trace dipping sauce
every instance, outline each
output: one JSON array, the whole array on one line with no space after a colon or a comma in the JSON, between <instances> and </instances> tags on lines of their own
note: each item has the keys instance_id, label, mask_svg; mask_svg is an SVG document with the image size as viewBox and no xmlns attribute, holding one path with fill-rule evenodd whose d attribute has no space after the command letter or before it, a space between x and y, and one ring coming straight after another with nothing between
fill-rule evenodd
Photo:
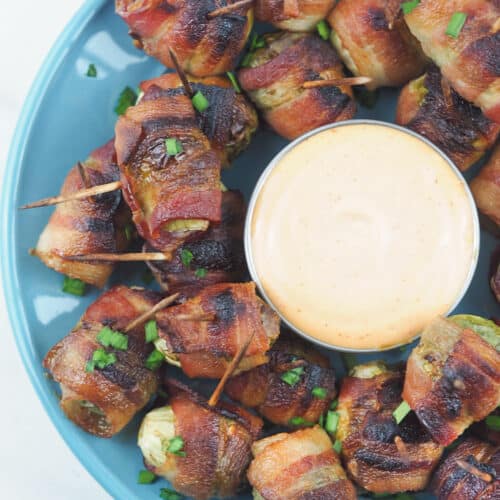
<instances>
[{"instance_id":1,"label":"dipping sauce","mask_svg":"<svg viewBox=\"0 0 500 500\"><path fill-rule=\"evenodd\" d=\"M253 198L246 230L246 250L252 274L271 304L292 327L330 346L358 350L385 349L408 342L418 335L434 317L448 313L461 297L469 283L476 264L479 243L477 216L470 192L461 176L433 147L409 132L381 123L348 122L316 133L302 140L268 167Z\"/></svg>"}]
</instances>

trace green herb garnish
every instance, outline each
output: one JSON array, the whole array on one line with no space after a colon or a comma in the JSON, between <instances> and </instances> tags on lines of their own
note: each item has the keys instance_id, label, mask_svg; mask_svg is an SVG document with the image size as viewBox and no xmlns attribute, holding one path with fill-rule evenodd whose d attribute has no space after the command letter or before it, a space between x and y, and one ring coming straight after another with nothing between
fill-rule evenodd
<instances>
[{"instance_id":1,"label":"green herb garnish","mask_svg":"<svg viewBox=\"0 0 500 500\"><path fill-rule=\"evenodd\" d=\"M337 453L338 454L340 454L342 449L342 442L338 439L334 441L333 448Z\"/></svg>"},{"instance_id":2,"label":"green herb garnish","mask_svg":"<svg viewBox=\"0 0 500 500\"><path fill-rule=\"evenodd\" d=\"M198 112L202 112L206 110L209 106L210 105L208 100L207 99L201 91L197 91L193 97L192 98L192 103L194 107Z\"/></svg>"},{"instance_id":3,"label":"green herb garnish","mask_svg":"<svg viewBox=\"0 0 500 500\"><path fill-rule=\"evenodd\" d=\"M99 343L105 347L110 347L114 348L118 350L127 350L128 346L128 336L118 331L113 331L110 327L106 326L101 329L97 336Z\"/></svg>"},{"instance_id":4,"label":"green herb garnish","mask_svg":"<svg viewBox=\"0 0 500 500\"><path fill-rule=\"evenodd\" d=\"M331 31L330 28L325 20L321 20L317 25L316 28L319 35L324 41L329 40L330 35Z\"/></svg>"},{"instance_id":5,"label":"green herb garnish","mask_svg":"<svg viewBox=\"0 0 500 500\"><path fill-rule=\"evenodd\" d=\"M189 268L191 263L193 259L193 254L190 250L186 249L182 249L181 253L180 254L181 261L183 265L185 268Z\"/></svg>"},{"instance_id":6,"label":"green herb garnish","mask_svg":"<svg viewBox=\"0 0 500 500\"><path fill-rule=\"evenodd\" d=\"M152 342L158 339L159 335L158 334L157 324L155 320L149 320L145 325L145 339L147 343Z\"/></svg>"},{"instance_id":7,"label":"green herb garnish","mask_svg":"<svg viewBox=\"0 0 500 500\"><path fill-rule=\"evenodd\" d=\"M332 411L328 411L327 414L325 422L325 430L331 434L335 434L337 429L340 416L339 413Z\"/></svg>"},{"instance_id":8,"label":"green herb garnish","mask_svg":"<svg viewBox=\"0 0 500 500\"><path fill-rule=\"evenodd\" d=\"M85 292L85 288L86 286L84 282L78 279L65 276L62 288L62 291L66 293L78 296L83 296Z\"/></svg>"},{"instance_id":9,"label":"green herb garnish","mask_svg":"<svg viewBox=\"0 0 500 500\"><path fill-rule=\"evenodd\" d=\"M234 89L236 93L241 93L241 89L236 77L233 72L226 72L227 76L231 82Z\"/></svg>"},{"instance_id":10,"label":"green herb garnish","mask_svg":"<svg viewBox=\"0 0 500 500\"><path fill-rule=\"evenodd\" d=\"M167 153L170 156L175 156L183 152L183 148L182 144L178 139L174 138L168 138L166 139L165 140L165 145Z\"/></svg>"},{"instance_id":11,"label":"green herb garnish","mask_svg":"<svg viewBox=\"0 0 500 500\"><path fill-rule=\"evenodd\" d=\"M500 416L494 415L490 415L486 417L485 422L487 426L491 429L495 431L500 432Z\"/></svg>"},{"instance_id":12,"label":"green herb garnish","mask_svg":"<svg viewBox=\"0 0 500 500\"><path fill-rule=\"evenodd\" d=\"M173 490L166 488L162 488L160 491L160 497L164 500L181 500L185 498L184 496L180 494Z\"/></svg>"},{"instance_id":13,"label":"green herb garnish","mask_svg":"<svg viewBox=\"0 0 500 500\"><path fill-rule=\"evenodd\" d=\"M197 268L195 272L195 276L198 278L202 278L206 277L207 273L207 270L204 268Z\"/></svg>"},{"instance_id":14,"label":"green herb garnish","mask_svg":"<svg viewBox=\"0 0 500 500\"><path fill-rule=\"evenodd\" d=\"M95 65L91 63L92 64L89 64L86 74L87 77L91 77L93 78L97 77L97 70Z\"/></svg>"},{"instance_id":15,"label":"green herb garnish","mask_svg":"<svg viewBox=\"0 0 500 500\"><path fill-rule=\"evenodd\" d=\"M148 470L141 470L139 473L137 482L139 483L137 484L150 484L154 482L156 480L157 476L152 472Z\"/></svg>"},{"instance_id":16,"label":"green herb garnish","mask_svg":"<svg viewBox=\"0 0 500 500\"><path fill-rule=\"evenodd\" d=\"M305 426L309 427L314 425L314 423L310 422L299 416L296 416L291 418L288 422L289 425L296 426Z\"/></svg>"},{"instance_id":17,"label":"green herb garnish","mask_svg":"<svg viewBox=\"0 0 500 500\"><path fill-rule=\"evenodd\" d=\"M119 115L123 115L129 107L134 105L137 101L138 96L134 90L127 86L124 88L119 97L116 105L114 109L115 113Z\"/></svg>"},{"instance_id":18,"label":"green herb garnish","mask_svg":"<svg viewBox=\"0 0 500 500\"><path fill-rule=\"evenodd\" d=\"M92 359L88 361L85 368L87 372L93 372L95 368L102 369L106 368L106 367L116 363L117 359L116 355L113 353L108 353L102 348L98 348L100 349L95 350L92 356Z\"/></svg>"},{"instance_id":19,"label":"green herb garnish","mask_svg":"<svg viewBox=\"0 0 500 500\"><path fill-rule=\"evenodd\" d=\"M180 436L176 436L171 439L170 440L167 446L165 451L180 456L185 457L186 455L185 451L183 451L184 445L184 441L182 437Z\"/></svg>"},{"instance_id":20,"label":"green herb garnish","mask_svg":"<svg viewBox=\"0 0 500 500\"><path fill-rule=\"evenodd\" d=\"M458 37L465 23L467 18L467 14L462 12L454 12L450 20L446 30L446 35L454 38Z\"/></svg>"},{"instance_id":21,"label":"green herb garnish","mask_svg":"<svg viewBox=\"0 0 500 500\"><path fill-rule=\"evenodd\" d=\"M393 412L393 416L396 421L398 425L408 414L411 410L411 408L410 407L406 401L402 401L402 402Z\"/></svg>"},{"instance_id":22,"label":"green herb garnish","mask_svg":"<svg viewBox=\"0 0 500 500\"><path fill-rule=\"evenodd\" d=\"M292 386L296 385L299 382L300 378L304 371L304 367L297 367L286 372L281 375L281 380L282 380L289 385Z\"/></svg>"},{"instance_id":23,"label":"green herb garnish","mask_svg":"<svg viewBox=\"0 0 500 500\"><path fill-rule=\"evenodd\" d=\"M146 360L145 365L147 369L154 371L158 369L160 367L164 360L164 356L163 355L159 350L155 349L155 350L151 352L151 353Z\"/></svg>"},{"instance_id":24,"label":"green herb garnish","mask_svg":"<svg viewBox=\"0 0 500 500\"><path fill-rule=\"evenodd\" d=\"M327 389L322 387L314 387L312 391L312 395L317 398L320 399L324 400L326 398L327 394Z\"/></svg>"},{"instance_id":25,"label":"green herb garnish","mask_svg":"<svg viewBox=\"0 0 500 500\"><path fill-rule=\"evenodd\" d=\"M338 400L333 400L330 406L331 411L332 410L335 410L338 406Z\"/></svg>"},{"instance_id":26,"label":"green herb garnish","mask_svg":"<svg viewBox=\"0 0 500 500\"><path fill-rule=\"evenodd\" d=\"M401 8L404 14L408 14L412 12L420 3L420 0L408 0L410 1L406 1L401 4Z\"/></svg>"}]
</instances>

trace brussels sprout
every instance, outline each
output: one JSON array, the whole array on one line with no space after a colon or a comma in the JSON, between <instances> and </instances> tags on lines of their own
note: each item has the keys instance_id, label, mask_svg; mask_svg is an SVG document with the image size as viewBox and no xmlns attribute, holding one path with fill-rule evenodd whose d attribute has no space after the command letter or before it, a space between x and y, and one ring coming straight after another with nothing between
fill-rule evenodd
<instances>
[{"instance_id":1,"label":"brussels sprout","mask_svg":"<svg viewBox=\"0 0 500 500\"><path fill-rule=\"evenodd\" d=\"M493 321L488 320L478 316L462 314L464 315L455 315L450 317L449 319L463 328L467 328L472 330L483 338L487 342L490 344L498 351L500 350L500 327L496 325Z\"/></svg>"},{"instance_id":2,"label":"brussels sprout","mask_svg":"<svg viewBox=\"0 0 500 500\"><path fill-rule=\"evenodd\" d=\"M357 378L366 379L370 379L387 372L387 367L384 362L380 361L371 361L364 364L357 365L349 371L349 376Z\"/></svg>"},{"instance_id":3,"label":"brussels sprout","mask_svg":"<svg viewBox=\"0 0 500 500\"><path fill-rule=\"evenodd\" d=\"M164 356L167 363L180 368L181 364L178 357L175 353L170 352L166 340L159 338L153 342L157 350L161 352Z\"/></svg>"}]
</instances>

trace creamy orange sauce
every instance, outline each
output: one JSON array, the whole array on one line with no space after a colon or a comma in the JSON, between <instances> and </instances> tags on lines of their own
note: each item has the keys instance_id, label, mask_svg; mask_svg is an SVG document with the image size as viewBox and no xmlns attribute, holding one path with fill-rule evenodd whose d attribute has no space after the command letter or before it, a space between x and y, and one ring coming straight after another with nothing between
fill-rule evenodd
<instances>
[{"instance_id":1,"label":"creamy orange sauce","mask_svg":"<svg viewBox=\"0 0 500 500\"><path fill-rule=\"evenodd\" d=\"M334 346L356 349L386 348L411 341L437 315L446 314L460 296L477 255L475 216L470 197L463 182L442 157L424 142L402 131L377 124L352 124L323 131L304 140L283 156L264 183L257 197L249 228L249 245L255 272L263 289L274 306L289 323L313 337Z\"/></svg>"}]
</instances>

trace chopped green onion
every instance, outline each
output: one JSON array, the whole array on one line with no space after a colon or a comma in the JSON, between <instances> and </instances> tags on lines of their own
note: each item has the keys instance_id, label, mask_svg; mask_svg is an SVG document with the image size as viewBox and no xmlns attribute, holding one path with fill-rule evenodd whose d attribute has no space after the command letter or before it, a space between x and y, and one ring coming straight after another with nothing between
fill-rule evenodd
<instances>
[{"instance_id":1,"label":"chopped green onion","mask_svg":"<svg viewBox=\"0 0 500 500\"><path fill-rule=\"evenodd\" d=\"M134 90L127 86L124 89L119 96L117 104L114 109L115 113L119 115L123 115L129 107L135 104L138 96Z\"/></svg>"},{"instance_id":2,"label":"chopped green onion","mask_svg":"<svg viewBox=\"0 0 500 500\"><path fill-rule=\"evenodd\" d=\"M166 140L165 138L165 143L167 154L170 156L175 156L183 152L183 148L182 144L178 139L174 138L167 138Z\"/></svg>"},{"instance_id":3,"label":"chopped green onion","mask_svg":"<svg viewBox=\"0 0 500 500\"><path fill-rule=\"evenodd\" d=\"M342 442L338 439L334 441L333 448L337 453L337 454L341 454L340 453L342 449Z\"/></svg>"},{"instance_id":4,"label":"chopped green onion","mask_svg":"<svg viewBox=\"0 0 500 500\"><path fill-rule=\"evenodd\" d=\"M241 93L241 89L237 80L236 76L231 72L227 72L226 74L231 82L234 89L236 93Z\"/></svg>"},{"instance_id":5,"label":"chopped green onion","mask_svg":"<svg viewBox=\"0 0 500 500\"><path fill-rule=\"evenodd\" d=\"M420 0L408 0L410 1L406 1L401 4L401 8L404 14L408 14L412 12L420 3Z\"/></svg>"},{"instance_id":6,"label":"chopped green onion","mask_svg":"<svg viewBox=\"0 0 500 500\"><path fill-rule=\"evenodd\" d=\"M318 423L321 427L324 427L325 419L325 415L323 414L321 414L319 418Z\"/></svg>"},{"instance_id":7,"label":"chopped green onion","mask_svg":"<svg viewBox=\"0 0 500 500\"><path fill-rule=\"evenodd\" d=\"M304 426L309 427L314 425L314 423L310 422L299 416L296 416L291 418L288 422L289 425L296 426Z\"/></svg>"},{"instance_id":8,"label":"chopped green onion","mask_svg":"<svg viewBox=\"0 0 500 500\"><path fill-rule=\"evenodd\" d=\"M152 272L148 269L146 269L142 274L142 279L143 283L147 285L152 283L152 282L154 279Z\"/></svg>"},{"instance_id":9,"label":"chopped green onion","mask_svg":"<svg viewBox=\"0 0 500 500\"><path fill-rule=\"evenodd\" d=\"M152 472L148 470L142 470L139 472L138 479L138 484L150 484L154 482L156 480L157 476Z\"/></svg>"},{"instance_id":10,"label":"chopped green onion","mask_svg":"<svg viewBox=\"0 0 500 500\"><path fill-rule=\"evenodd\" d=\"M281 375L281 380L282 380L289 385L292 386L296 385L299 382L300 378L304 371L304 367L297 367L286 372Z\"/></svg>"},{"instance_id":11,"label":"chopped green onion","mask_svg":"<svg viewBox=\"0 0 500 500\"><path fill-rule=\"evenodd\" d=\"M132 240L133 232L134 229L133 228L132 224L127 224L124 229L125 235L127 240L130 241Z\"/></svg>"},{"instance_id":12,"label":"chopped green onion","mask_svg":"<svg viewBox=\"0 0 500 500\"><path fill-rule=\"evenodd\" d=\"M85 292L85 286L86 286L84 282L78 279L65 276L63 284L62 291L66 293L78 296L83 296Z\"/></svg>"},{"instance_id":13,"label":"chopped green onion","mask_svg":"<svg viewBox=\"0 0 500 500\"><path fill-rule=\"evenodd\" d=\"M120 332L112 330L110 327L106 326L101 329L97 336L99 343L105 347L112 347L118 350L123 350L123 351L128 349L128 336Z\"/></svg>"},{"instance_id":14,"label":"chopped green onion","mask_svg":"<svg viewBox=\"0 0 500 500\"><path fill-rule=\"evenodd\" d=\"M312 391L312 395L317 398L320 399L324 400L326 398L327 394L327 389L326 389L322 387L314 387Z\"/></svg>"},{"instance_id":15,"label":"chopped green onion","mask_svg":"<svg viewBox=\"0 0 500 500\"><path fill-rule=\"evenodd\" d=\"M337 412L329 411L327 413L325 424L325 430L331 434L335 434L337 429L340 416Z\"/></svg>"},{"instance_id":16,"label":"chopped green onion","mask_svg":"<svg viewBox=\"0 0 500 500\"><path fill-rule=\"evenodd\" d=\"M323 40L328 40L330 36L331 31L330 28L325 20L321 20L317 25L316 27L319 35Z\"/></svg>"},{"instance_id":17,"label":"chopped green onion","mask_svg":"<svg viewBox=\"0 0 500 500\"><path fill-rule=\"evenodd\" d=\"M248 67L250 64L253 54L250 52L248 52L244 57L241 62L241 67Z\"/></svg>"},{"instance_id":18,"label":"chopped green onion","mask_svg":"<svg viewBox=\"0 0 500 500\"><path fill-rule=\"evenodd\" d=\"M163 355L159 350L155 349L155 350L151 352L151 353L146 360L145 365L148 369L153 371L158 369L160 367L164 360L164 356Z\"/></svg>"},{"instance_id":19,"label":"chopped green onion","mask_svg":"<svg viewBox=\"0 0 500 500\"><path fill-rule=\"evenodd\" d=\"M107 353L104 349L100 348L95 350L90 361L88 361L85 368L87 372L93 372L95 368L102 369L106 368L106 367L116 363L117 359L116 355L113 353Z\"/></svg>"},{"instance_id":20,"label":"chopped green onion","mask_svg":"<svg viewBox=\"0 0 500 500\"><path fill-rule=\"evenodd\" d=\"M145 339L147 343L152 342L158 339L158 333L157 324L155 320L149 320L145 325Z\"/></svg>"},{"instance_id":21,"label":"chopped green onion","mask_svg":"<svg viewBox=\"0 0 500 500\"><path fill-rule=\"evenodd\" d=\"M160 491L160 497L164 500L181 500L185 498L184 496L180 494L173 490L166 488L162 488Z\"/></svg>"},{"instance_id":22,"label":"chopped green onion","mask_svg":"<svg viewBox=\"0 0 500 500\"><path fill-rule=\"evenodd\" d=\"M90 77L95 78L97 75L97 70L95 65L91 63L92 64L89 64L86 74L87 77Z\"/></svg>"},{"instance_id":23,"label":"chopped green onion","mask_svg":"<svg viewBox=\"0 0 500 500\"><path fill-rule=\"evenodd\" d=\"M450 20L446 30L446 35L454 38L458 37L465 23L467 18L467 14L462 12L454 12Z\"/></svg>"},{"instance_id":24,"label":"chopped green onion","mask_svg":"<svg viewBox=\"0 0 500 500\"><path fill-rule=\"evenodd\" d=\"M495 431L500 431L500 416L494 415L490 415L486 417L485 421L487 426L491 429Z\"/></svg>"},{"instance_id":25,"label":"chopped green onion","mask_svg":"<svg viewBox=\"0 0 500 500\"><path fill-rule=\"evenodd\" d=\"M249 50L252 52L260 48L264 48L266 45L265 39L261 37L257 34L253 33L251 40L250 46Z\"/></svg>"},{"instance_id":26,"label":"chopped green onion","mask_svg":"<svg viewBox=\"0 0 500 500\"><path fill-rule=\"evenodd\" d=\"M198 112L202 112L206 110L209 106L209 102L202 92L198 90L192 98L192 103L194 107Z\"/></svg>"},{"instance_id":27,"label":"chopped green onion","mask_svg":"<svg viewBox=\"0 0 500 500\"><path fill-rule=\"evenodd\" d=\"M204 268L197 268L195 272L195 276L198 278L202 278L206 277L207 273L207 270Z\"/></svg>"},{"instance_id":28,"label":"chopped green onion","mask_svg":"<svg viewBox=\"0 0 500 500\"><path fill-rule=\"evenodd\" d=\"M191 263L193 259L193 255L191 251L187 249L182 249L180 256L181 257L181 261L185 268L189 268Z\"/></svg>"},{"instance_id":29,"label":"chopped green onion","mask_svg":"<svg viewBox=\"0 0 500 500\"><path fill-rule=\"evenodd\" d=\"M398 425L408 414L411 410L411 408L410 407L406 401L402 401L402 402L393 412L393 416L396 421Z\"/></svg>"},{"instance_id":30,"label":"chopped green onion","mask_svg":"<svg viewBox=\"0 0 500 500\"><path fill-rule=\"evenodd\" d=\"M333 410L337 409L338 405L338 400L335 400L331 403L330 408L332 410Z\"/></svg>"},{"instance_id":31,"label":"chopped green onion","mask_svg":"<svg viewBox=\"0 0 500 500\"><path fill-rule=\"evenodd\" d=\"M173 454L180 456L185 457L186 455L185 451L183 451L184 443L184 439L180 436L174 436L169 442L166 448L166 451Z\"/></svg>"}]
</instances>

